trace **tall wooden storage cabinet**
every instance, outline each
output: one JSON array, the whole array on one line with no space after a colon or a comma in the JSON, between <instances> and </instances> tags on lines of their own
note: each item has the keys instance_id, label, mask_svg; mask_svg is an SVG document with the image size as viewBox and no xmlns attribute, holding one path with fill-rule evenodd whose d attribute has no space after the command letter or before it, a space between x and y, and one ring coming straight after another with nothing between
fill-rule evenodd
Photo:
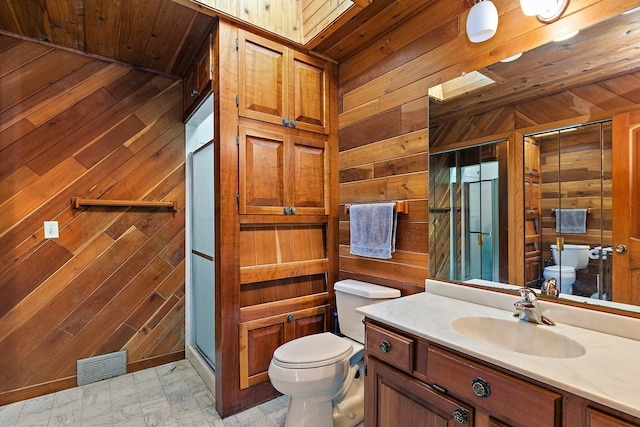
<instances>
[{"instance_id":1,"label":"tall wooden storage cabinet","mask_svg":"<svg viewBox=\"0 0 640 427\"><path fill-rule=\"evenodd\" d=\"M219 25L219 70L216 127L219 142L216 169L220 185L216 206L219 210L215 236L220 248L216 257L219 288L216 305L216 356L217 360L216 391L217 410L226 417L278 394L269 383L267 371L274 349L291 339L328 330L331 324L333 294L332 285L337 277L338 206L337 193L338 174L337 155L337 67L293 48L247 32L221 19Z\"/></svg>"}]
</instances>

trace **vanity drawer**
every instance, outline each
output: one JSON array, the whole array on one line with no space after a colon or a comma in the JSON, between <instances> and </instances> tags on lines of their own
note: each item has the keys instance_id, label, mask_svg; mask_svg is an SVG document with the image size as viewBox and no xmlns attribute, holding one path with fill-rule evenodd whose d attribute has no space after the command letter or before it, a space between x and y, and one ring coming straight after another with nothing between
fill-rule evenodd
<instances>
[{"instance_id":1,"label":"vanity drawer","mask_svg":"<svg viewBox=\"0 0 640 427\"><path fill-rule=\"evenodd\" d=\"M413 354L414 340L367 323L366 328L365 346L368 354L373 355L379 359L384 361L399 369L411 373L413 368Z\"/></svg>"},{"instance_id":2,"label":"vanity drawer","mask_svg":"<svg viewBox=\"0 0 640 427\"><path fill-rule=\"evenodd\" d=\"M508 420L528 427L541 426L559 426L561 422L561 395L466 360L442 350L430 347L428 351L427 378L429 382L444 389L453 396L465 400L473 405L485 408L489 414L498 418L505 417L508 413Z\"/></svg>"}]
</instances>

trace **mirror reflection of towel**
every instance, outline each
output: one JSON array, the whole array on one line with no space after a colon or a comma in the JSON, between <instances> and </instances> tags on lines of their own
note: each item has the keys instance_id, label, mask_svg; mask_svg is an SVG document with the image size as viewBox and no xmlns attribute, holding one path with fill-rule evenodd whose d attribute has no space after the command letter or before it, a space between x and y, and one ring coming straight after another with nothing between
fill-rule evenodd
<instances>
[{"instance_id":1,"label":"mirror reflection of towel","mask_svg":"<svg viewBox=\"0 0 640 427\"><path fill-rule=\"evenodd\" d=\"M366 204L352 205L349 210L350 216L350 254L375 258L388 259L392 257L391 253L395 252L395 243L397 220L397 214L395 210L395 203L376 203L372 204Z\"/></svg>"},{"instance_id":2,"label":"mirror reflection of towel","mask_svg":"<svg viewBox=\"0 0 640 427\"><path fill-rule=\"evenodd\" d=\"M586 233L586 229L587 209L581 208L576 209L556 209L556 232L575 234Z\"/></svg>"}]
</instances>

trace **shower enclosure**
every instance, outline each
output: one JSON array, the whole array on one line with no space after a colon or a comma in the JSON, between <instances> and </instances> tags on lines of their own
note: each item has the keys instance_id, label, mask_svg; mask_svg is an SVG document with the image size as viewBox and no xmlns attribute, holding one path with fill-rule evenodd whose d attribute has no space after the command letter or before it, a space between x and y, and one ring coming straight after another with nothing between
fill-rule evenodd
<instances>
[{"instance_id":1,"label":"shower enclosure","mask_svg":"<svg viewBox=\"0 0 640 427\"><path fill-rule=\"evenodd\" d=\"M505 224L506 206L506 180L500 177L506 176L506 142L494 142L485 145L438 153L430 154L430 197L429 201L430 231L430 277L461 282L472 279L481 279L495 281L504 280L508 273L500 261L506 261L506 244L501 244L501 235L506 236Z\"/></svg>"}]
</instances>

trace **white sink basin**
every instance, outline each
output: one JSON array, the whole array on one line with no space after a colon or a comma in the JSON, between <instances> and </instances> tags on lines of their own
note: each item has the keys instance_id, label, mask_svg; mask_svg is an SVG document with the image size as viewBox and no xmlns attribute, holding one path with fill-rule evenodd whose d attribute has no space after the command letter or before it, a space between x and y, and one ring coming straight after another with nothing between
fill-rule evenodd
<instances>
[{"instance_id":1,"label":"white sink basin","mask_svg":"<svg viewBox=\"0 0 640 427\"><path fill-rule=\"evenodd\" d=\"M553 331L554 326L540 325L522 321L482 316L467 316L454 319L451 324L455 330L469 338L485 343L497 346L507 350L535 356L551 358L572 358L579 357L585 354L585 349L581 344L562 334Z\"/></svg>"}]
</instances>

